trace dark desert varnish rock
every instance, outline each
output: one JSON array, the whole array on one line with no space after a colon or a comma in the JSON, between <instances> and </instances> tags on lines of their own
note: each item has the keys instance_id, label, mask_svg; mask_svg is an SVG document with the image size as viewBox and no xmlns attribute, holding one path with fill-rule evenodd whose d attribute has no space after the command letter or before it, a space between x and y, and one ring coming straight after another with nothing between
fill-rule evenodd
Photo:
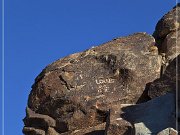
<instances>
[{"instance_id":1,"label":"dark desert varnish rock","mask_svg":"<svg viewBox=\"0 0 180 135\"><path fill-rule=\"evenodd\" d=\"M24 120L25 125L23 131L24 135L131 135L150 132L159 132L163 135L166 129L175 128L174 122L175 118L175 96L172 96L176 90L177 81L176 70L177 66L176 63L179 59L179 33L179 17L176 22L176 17L175 10L179 15L179 5L165 15L158 23L153 36L143 33L137 33L124 37L114 39L108 42L80 53L73 54L58 60L47 66L36 78L29 96L28 103ZM158 119L158 117L167 120L160 124L159 121L151 121L146 118ZM169 97L169 102L165 103L168 107L161 105ZM163 115L158 114L158 107L160 108L159 112L166 111ZM159 126L154 127L153 123L158 123ZM171 117L170 124L167 117ZM144 119L145 123L139 122Z\"/></svg>"}]
</instances>

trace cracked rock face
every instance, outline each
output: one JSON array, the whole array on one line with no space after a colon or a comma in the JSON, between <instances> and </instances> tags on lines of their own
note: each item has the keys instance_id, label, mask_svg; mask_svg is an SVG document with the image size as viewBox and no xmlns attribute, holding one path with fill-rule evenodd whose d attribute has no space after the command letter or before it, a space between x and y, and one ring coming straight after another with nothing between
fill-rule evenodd
<instances>
[{"instance_id":1,"label":"cracked rock face","mask_svg":"<svg viewBox=\"0 0 180 135\"><path fill-rule=\"evenodd\" d=\"M180 13L180 7L178 3L178 5L174 7L174 8L161 18L157 25L156 24L156 29L153 36L154 36L157 42L156 44L159 50L159 54L160 52L162 56L162 58L161 77L152 82L149 87L148 92L149 97L152 98L159 97L168 93L171 92L177 93L179 98L179 92L176 92L180 90L177 87L178 84L180 84L180 72L179 63L178 65L180 58L180 38L179 25L180 21L179 17Z\"/></svg>"},{"instance_id":2,"label":"cracked rock face","mask_svg":"<svg viewBox=\"0 0 180 135\"><path fill-rule=\"evenodd\" d=\"M36 81L29 96L28 105L30 109L37 113L47 115L56 120L56 125L55 129L60 133L76 130L86 127L96 125L105 122L109 108L113 102L128 103L136 103L141 96L147 83L153 81L160 76L161 58L158 54L158 50L155 46L155 41L153 37L144 33L137 33L127 37L117 38L117 39L104 44L81 53L74 54L59 60L46 67L36 79Z\"/></svg>"},{"instance_id":3,"label":"cracked rock face","mask_svg":"<svg viewBox=\"0 0 180 135\"><path fill-rule=\"evenodd\" d=\"M180 54L180 36L179 38L180 32L179 33L180 25L180 4L176 4L178 5L174 7L174 8L162 17L157 24L156 27L155 31L153 35L155 37L157 44L158 49L159 47L159 52L161 53L165 53L166 61L172 60Z\"/></svg>"},{"instance_id":4,"label":"cracked rock face","mask_svg":"<svg viewBox=\"0 0 180 135\"><path fill-rule=\"evenodd\" d=\"M162 52L166 54L166 59L169 60L167 61L172 60L177 57L180 53L180 31L178 30L179 31L169 33L166 37L162 43L161 53Z\"/></svg>"},{"instance_id":5,"label":"cracked rock face","mask_svg":"<svg viewBox=\"0 0 180 135\"><path fill-rule=\"evenodd\" d=\"M163 75L162 76L151 83L150 86L148 93L149 97L153 98L158 97L159 97L166 94L166 93L171 92L175 93L176 91L176 87L177 83L180 84L180 69L179 67L176 71L177 63L179 63L180 61L180 55L177 56L179 57L177 57L171 62L170 62L165 71Z\"/></svg>"},{"instance_id":6,"label":"cracked rock face","mask_svg":"<svg viewBox=\"0 0 180 135\"><path fill-rule=\"evenodd\" d=\"M180 6L178 3L176 7L175 7L161 18L158 22L156 26L156 29L153 35L154 35L154 37L158 39L163 38L170 33L174 31L179 30L180 26L179 24L180 20L179 15L180 17Z\"/></svg>"},{"instance_id":7,"label":"cracked rock face","mask_svg":"<svg viewBox=\"0 0 180 135\"><path fill-rule=\"evenodd\" d=\"M176 63L179 59L180 48L178 43L179 39L179 20L175 21L176 16L175 11L180 11L177 5L173 10L167 13L158 23L153 36L143 33L137 33L124 37L117 38L113 40L80 53L73 54L58 60L47 66L37 77L30 93L26 110L26 116L23 120L25 125L22 132L26 135L117 135L128 135L152 133L154 132L158 133L166 128L174 128L175 110L175 98L174 94L176 89L176 70L177 66ZM164 113L163 116L157 112ZM165 130L162 134L167 131Z\"/></svg>"}]
</instances>

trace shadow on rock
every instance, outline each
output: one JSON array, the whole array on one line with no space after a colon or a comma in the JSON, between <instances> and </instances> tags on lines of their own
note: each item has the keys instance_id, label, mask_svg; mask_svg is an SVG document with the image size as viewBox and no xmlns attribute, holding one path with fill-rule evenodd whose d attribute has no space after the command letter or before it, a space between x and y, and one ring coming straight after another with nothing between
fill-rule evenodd
<instances>
[{"instance_id":1,"label":"shadow on rock","mask_svg":"<svg viewBox=\"0 0 180 135\"><path fill-rule=\"evenodd\" d=\"M139 98L137 102L135 103L138 104L143 103L149 101L151 99L148 95L148 91L150 87L151 83L147 83L145 87L145 89L142 94Z\"/></svg>"},{"instance_id":2,"label":"shadow on rock","mask_svg":"<svg viewBox=\"0 0 180 135\"><path fill-rule=\"evenodd\" d=\"M145 103L140 104L136 105L129 106L122 108L123 113L121 115L122 118L133 124L135 128L135 132L141 134L156 134L166 128L170 127L175 128L175 95L171 93L169 93L165 95L157 98L155 98Z\"/></svg>"},{"instance_id":3,"label":"shadow on rock","mask_svg":"<svg viewBox=\"0 0 180 135\"><path fill-rule=\"evenodd\" d=\"M84 134L86 135L104 135L105 133L105 131L103 130L95 130L97 131L93 131L89 133Z\"/></svg>"}]
</instances>

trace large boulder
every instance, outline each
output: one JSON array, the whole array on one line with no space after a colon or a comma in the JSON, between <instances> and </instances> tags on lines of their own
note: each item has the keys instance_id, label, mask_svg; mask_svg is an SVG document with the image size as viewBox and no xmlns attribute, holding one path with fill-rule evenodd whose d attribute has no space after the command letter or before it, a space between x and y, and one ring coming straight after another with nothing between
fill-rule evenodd
<instances>
[{"instance_id":1,"label":"large boulder","mask_svg":"<svg viewBox=\"0 0 180 135\"><path fill-rule=\"evenodd\" d=\"M103 124L98 124L97 126L89 127L78 130L71 131L59 134L62 135L105 135L105 123L101 123Z\"/></svg>"},{"instance_id":2,"label":"large boulder","mask_svg":"<svg viewBox=\"0 0 180 135\"><path fill-rule=\"evenodd\" d=\"M56 127L56 121L54 119L47 115L44 115L36 113L29 108L27 106L26 111L26 117L24 119L24 124L29 127L34 127L39 128L45 130L46 130L50 127Z\"/></svg>"},{"instance_id":3,"label":"large boulder","mask_svg":"<svg viewBox=\"0 0 180 135\"><path fill-rule=\"evenodd\" d=\"M180 58L180 32L179 28L180 18L179 19L180 11L180 4L177 4L174 8L162 17L157 24L156 27L155 31L153 35L155 37L156 41L156 45L160 54L162 57L161 75L162 76L149 84L148 93L148 94L151 99L157 97L164 95L169 92L175 92L179 95L178 91L179 91L177 86L180 84L180 72L179 63L178 65Z\"/></svg>"},{"instance_id":4,"label":"large boulder","mask_svg":"<svg viewBox=\"0 0 180 135\"><path fill-rule=\"evenodd\" d=\"M118 38L94 48L92 48L84 52L74 54L59 60L47 66L36 79L29 96L28 105L29 108L36 113L47 115L56 120L56 125L55 130L60 133L77 130L83 128L91 126L95 126L106 121L107 114L110 107L113 102L126 103L136 103L141 98L147 83L152 82L160 76L161 62L161 56L158 55L158 51L153 37L145 33L137 33L129 36ZM28 123L28 118L24 124Z\"/></svg>"},{"instance_id":5,"label":"large boulder","mask_svg":"<svg viewBox=\"0 0 180 135\"><path fill-rule=\"evenodd\" d=\"M180 31L179 33L180 25L180 4L176 4L178 5L174 7L174 8L162 17L158 22L156 26L155 31L153 35L154 36L156 40L156 44L159 50L159 52L165 54L165 58L164 63L165 64L172 60L180 54ZM167 66L166 64L165 66Z\"/></svg>"},{"instance_id":6,"label":"large boulder","mask_svg":"<svg viewBox=\"0 0 180 135\"><path fill-rule=\"evenodd\" d=\"M156 39L161 39L165 38L168 34L177 30L179 30L180 26L179 24L180 22L180 17L179 19L180 13L180 4L176 4L178 5L176 6L170 11L161 18L158 22L156 26L155 31L153 35Z\"/></svg>"},{"instance_id":7,"label":"large boulder","mask_svg":"<svg viewBox=\"0 0 180 135\"><path fill-rule=\"evenodd\" d=\"M180 25L179 27L180 21L180 17L179 19L180 11L180 4L177 4L174 8L161 18L161 19L156 26L156 29L153 35L154 36L156 40L156 44L158 48L159 52L162 56L162 58L161 77L158 79L149 84L148 94L151 99L157 97L159 97L167 93L172 92L176 93L177 97L179 97L175 100L178 101L177 107L180 109L180 96L179 89L178 85L180 84L180 67L178 63L179 63L180 57ZM180 118L180 112L177 117Z\"/></svg>"}]
</instances>

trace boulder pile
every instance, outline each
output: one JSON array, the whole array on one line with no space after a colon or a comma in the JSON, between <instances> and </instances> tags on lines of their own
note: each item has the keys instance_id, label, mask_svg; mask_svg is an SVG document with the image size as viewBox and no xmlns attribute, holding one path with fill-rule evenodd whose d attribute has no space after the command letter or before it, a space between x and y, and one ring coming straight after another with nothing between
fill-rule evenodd
<instances>
[{"instance_id":1,"label":"boulder pile","mask_svg":"<svg viewBox=\"0 0 180 135\"><path fill-rule=\"evenodd\" d=\"M180 119L180 114L178 115L177 110L180 106L176 101L180 102L180 98L177 87L180 82L180 69L178 63L180 59L180 34L179 29L180 17L180 7L178 5L160 19L152 36L143 32L134 34L124 37L120 37L101 45L79 53L73 54L58 60L47 66L37 77L30 93L26 110L26 117L23 119L24 123L23 133L26 135L178 135L178 119Z\"/></svg>"}]
</instances>

